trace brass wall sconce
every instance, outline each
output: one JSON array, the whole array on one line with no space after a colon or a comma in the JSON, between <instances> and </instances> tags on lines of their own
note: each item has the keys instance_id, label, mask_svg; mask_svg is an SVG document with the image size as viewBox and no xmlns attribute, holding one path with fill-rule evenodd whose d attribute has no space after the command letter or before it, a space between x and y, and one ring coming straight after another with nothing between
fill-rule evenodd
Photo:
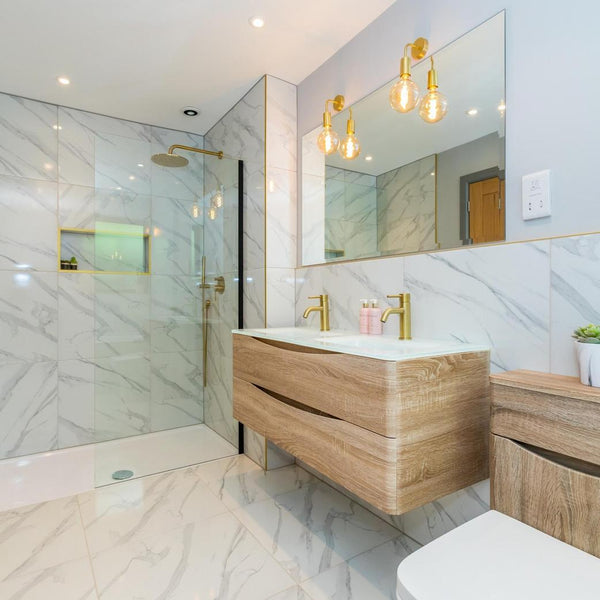
<instances>
[{"instance_id":1,"label":"brass wall sconce","mask_svg":"<svg viewBox=\"0 0 600 600\"><path fill-rule=\"evenodd\" d=\"M352 113L352 109L350 106L349 111L349 118L347 122L347 134L341 143L339 148L339 152L343 159L352 160L358 157L360 153L360 144L355 134L355 124Z\"/></svg>"},{"instance_id":2,"label":"brass wall sconce","mask_svg":"<svg viewBox=\"0 0 600 600\"><path fill-rule=\"evenodd\" d=\"M434 68L434 59L431 55L431 68L428 72L428 92L423 98L420 105L419 114L423 120L429 123L435 123L441 120L447 112L448 104L446 97L437 90L438 86L437 81L437 73Z\"/></svg>"},{"instance_id":3,"label":"brass wall sconce","mask_svg":"<svg viewBox=\"0 0 600 600\"><path fill-rule=\"evenodd\" d=\"M391 88L389 97L392 108L397 111L403 113L411 112L417 105L420 98L420 91L416 83L412 80L411 76L409 50L411 50L411 55L414 60L419 60L425 57L428 49L428 40L421 37L412 42L405 45L404 54L400 62L400 78Z\"/></svg>"},{"instance_id":4,"label":"brass wall sconce","mask_svg":"<svg viewBox=\"0 0 600 600\"><path fill-rule=\"evenodd\" d=\"M323 129L317 139L317 145L321 152L327 155L331 154L338 150L340 142L338 134L333 130L331 120L331 114L329 111L329 103L332 103L333 109L337 112L341 111L344 107L345 99L343 95L336 95L335 98L326 100L325 111L323 114Z\"/></svg>"},{"instance_id":5,"label":"brass wall sconce","mask_svg":"<svg viewBox=\"0 0 600 600\"><path fill-rule=\"evenodd\" d=\"M420 91L416 83L411 79L409 49L414 60L419 60L425 57L428 49L428 40L421 37L405 46L403 56L400 63L400 79L391 88L389 97L391 106L397 111L403 113L409 112L419 105L419 115L425 122L432 123L438 122L447 114L448 104L446 97L438 91L437 73L434 67L433 57L431 57L431 67L428 73L428 91L421 101L420 96Z\"/></svg>"}]
</instances>

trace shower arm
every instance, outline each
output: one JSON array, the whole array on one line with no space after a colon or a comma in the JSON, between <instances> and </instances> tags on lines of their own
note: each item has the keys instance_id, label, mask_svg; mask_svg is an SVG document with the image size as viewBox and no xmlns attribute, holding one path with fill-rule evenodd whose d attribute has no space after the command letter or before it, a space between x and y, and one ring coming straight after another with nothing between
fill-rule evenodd
<instances>
[{"instance_id":1,"label":"shower arm","mask_svg":"<svg viewBox=\"0 0 600 600\"><path fill-rule=\"evenodd\" d=\"M175 149L180 149L197 153L210 155L217 156L220 160L224 156L222 151L214 152L216 151L211 151L179 144L174 144L169 147L168 152L169 156L173 154Z\"/></svg>"}]
</instances>

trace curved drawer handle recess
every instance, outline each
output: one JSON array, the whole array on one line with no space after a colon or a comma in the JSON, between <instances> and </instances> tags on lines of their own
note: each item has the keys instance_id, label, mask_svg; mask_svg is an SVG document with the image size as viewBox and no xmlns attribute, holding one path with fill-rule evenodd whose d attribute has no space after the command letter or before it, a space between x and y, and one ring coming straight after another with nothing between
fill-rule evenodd
<instances>
[{"instance_id":1,"label":"curved drawer handle recess","mask_svg":"<svg viewBox=\"0 0 600 600\"><path fill-rule=\"evenodd\" d=\"M336 421L342 421L338 417L311 407L286 397L254 384L250 384L256 389L267 395L277 401L290 407L298 410L304 412L327 418Z\"/></svg>"},{"instance_id":2,"label":"curved drawer handle recess","mask_svg":"<svg viewBox=\"0 0 600 600\"><path fill-rule=\"evenodd\" d=\"M524 451L531 453L540 458L557 465L571 470L577 472L595 477L600 478L600 465L592 463L573 457L562 454L515 440L509 438L505 438L512 442Z\"/></svg>"},{"instance_id":3,"label":"curved drawer handle recess","mask_svg":"<svg viewBox=\"0 0 600 600\"><path fill-rule=\"evenodd\" d=\"M340 355L342 353L331 350L327 350L323 349L304 346L300 344L295 344L292 342L285 342L278 340L273 340L262 338L251 337L252 340L281 350L285 352L313 354L316 355Z\"/></svg>"}]
</instances>

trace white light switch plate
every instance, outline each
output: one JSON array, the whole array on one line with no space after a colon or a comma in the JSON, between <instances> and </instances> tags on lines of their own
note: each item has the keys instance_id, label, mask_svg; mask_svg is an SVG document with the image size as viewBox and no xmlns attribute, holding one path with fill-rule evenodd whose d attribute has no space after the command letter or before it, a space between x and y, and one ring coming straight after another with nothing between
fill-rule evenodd
<instances>
[{"instance_id":1,"label":"white light switch plate","mask_svg":"<svg viewBox=\"0 0 600 600\"><path fill-rule=\"evenodd\" d=\"M551 215L550 192L550 170L546 170L522 176L522 216L523 220L535 219Z\"/></svg>"}]
</instances>

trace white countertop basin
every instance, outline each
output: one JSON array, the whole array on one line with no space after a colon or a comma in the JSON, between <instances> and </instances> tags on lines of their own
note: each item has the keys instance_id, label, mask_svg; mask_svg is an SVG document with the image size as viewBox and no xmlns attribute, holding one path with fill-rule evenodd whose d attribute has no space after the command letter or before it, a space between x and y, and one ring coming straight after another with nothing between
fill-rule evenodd
<instances>
[{"instance_id":1,"label":"white countertop basin","mask_svg":"<svg viewBox=\"0 0 600 600\"><path fill-rule=\"evenodd\" d=\"M289 327L287 328L241 329L232 330L235 333L265 339L290 343L307 347L384 360L393 361L407 360L415 358L466 352L489 351L489 346L442 340L417 339L407 340L399 340L396 336L359 334L351 331L335 330L324 332L306 327Z\"/></svg>"}]
</instances>

